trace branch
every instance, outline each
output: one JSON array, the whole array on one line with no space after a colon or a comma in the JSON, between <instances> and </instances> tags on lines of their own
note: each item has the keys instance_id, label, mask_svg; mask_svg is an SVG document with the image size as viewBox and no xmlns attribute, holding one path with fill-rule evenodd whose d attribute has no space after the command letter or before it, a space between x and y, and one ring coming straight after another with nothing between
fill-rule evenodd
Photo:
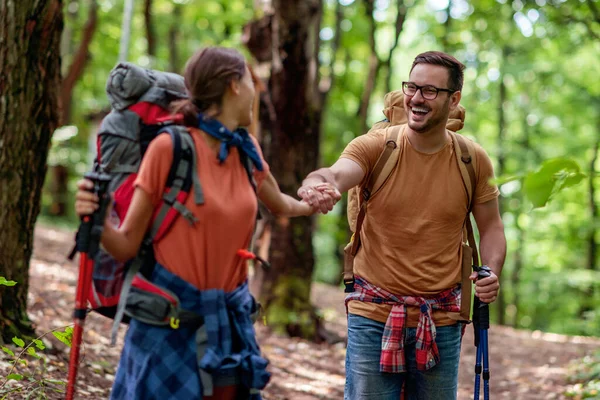
<instances>
[{"instance_id":1,"label":"branch","mask_svg":"<svg viewBox=\"0 0 600 400\"><path fill-rule=\"evenodd\" d=\"M169 50L169 60L170 68L171 72L181 73L180 68L180 61L178 47L177 47L179 27L181 15L182 7L180 4L175 3L173 11L173 22L169 29L168 36L169 38L168 42Z\"/></svg>"},{"instance_id":2,"label":"branch","mask_svg":"<svg viewBox=\"0 0 600 400\"><path fill-rule=\"evenodd\" d=\"M334 85L335 79L334 67L337 60L338 52L341 42L341 22L344 17L343 7L339 1L336 1L334 36L331 46L331 55L330 62L328 66L329 74L328 78L321 78L319 82L319 91L321 95L320 104L323 105L326 103L327 97L331 89Z\"/></svg>"},{"instance_id":3,"label":"branch","mask_svg":"<svg viewBox=\"0 0 600 400\"><path fill-rule=\"evenodd\" d=\"M145 0L144 12L145 30L146 28L147 47L148 55L152 58L156 56L156 37L152 21L152 10L153 0ZM174 6L177 7L177 5Z\"/></svg>"},{"instance_id":4,"label":"branch","mask_svg":"<svg viewBox=\"0 0 600 400\"><path fill-rule=\"evenodd\" d=\"M589 0L587 0L587 3L589 7L592 12L594 19L596 23L600 24L600 11L594 2L595 1Z\"/></svg>"},{"instance_id":5,"label":"branch","mask_svg":"<svg viewBox=\"0 0 600 400\"><path fill-rule=\"evenodd\" d=\"M367 127L366 122L368 110L372 94L374 90L379 70L381 65L381 61L377 55L375 38L376 30L376 23L373 15L374 9L374 0L365 0L365 10L370 23L370 35L368 39L371 50L371 54L369 60L369 69L367 81L365 85L357 113L360 122L359 129L364 133Z\"/></svg>"},{"instance_id":6,"label":"branch","mask_svg":"<svg viewBox=\"0 0 600 400\"><path fill-rule=\"evenodd\" d=\"M397 14L395 24L395 35L393 44L389 51L388 58L384 63L387 67L386 84L386 93L390 92L391 90L392 62L394 53L397 48L399 44L399 37L402 32L404 23L406 20L407 12L407 8L404 3L404 0L397 0Z\"/></svg>"},{"instance_id":7,"label":"branch","mask_svg":"<svg viewBox=\"0 0 600 400\"><path fill-rule=\"evenodd\" d=\"M70 66L67 74L63 80L61 90L62 116L62 123L67 124L70 122L71 106L73 90L76 83L81 77L88 61L89 47L95 32L97 24L98 10L97 0L92 0L89 9L87 21L84 27L81 42Z\"/></svg>"}]
</instances>

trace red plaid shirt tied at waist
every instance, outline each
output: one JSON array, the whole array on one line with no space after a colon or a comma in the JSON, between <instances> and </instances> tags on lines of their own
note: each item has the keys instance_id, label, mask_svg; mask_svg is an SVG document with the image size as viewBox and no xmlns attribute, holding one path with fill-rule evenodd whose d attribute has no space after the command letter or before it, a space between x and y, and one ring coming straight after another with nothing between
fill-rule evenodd
<instances>
[{"instance_id":1,"label":"red plaid shirt tied at waist","mask_svg":"<svg viewBox=\"0 0 600 400\"><path fill-rule=\"evenodd\" d=\"M406 306L420 307L420 315L416 335L416 360L418 370L425 371L436 365L440 360L438 348L435 342L436 334L436 328L432 318L432 310L438 310L458 313L460 309L461 293L460 286L446 290L431 298L408 296L397 296L371 284L362 278L355 276L355 291L349 294L345 300L346 309L348 313L348 302L354 300L379 304L392 305L383 333L380 366L380 372L397 373L406 372L404 349L404 329L407 317Z\"/></svg>"}]
</instances>

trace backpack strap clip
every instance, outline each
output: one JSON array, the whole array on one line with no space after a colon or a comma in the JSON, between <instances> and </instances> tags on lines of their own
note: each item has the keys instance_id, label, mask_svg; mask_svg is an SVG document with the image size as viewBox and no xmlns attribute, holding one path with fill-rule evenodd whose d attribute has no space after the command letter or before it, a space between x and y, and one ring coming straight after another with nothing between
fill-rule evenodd
<instances>
[{"instance_id":1,"label":"backpack strap clip","mask_svg":"<svg viewBox=\"0 0 600 400\"><path fill-rule=\"evenodd\" d=\"M193 225L200 220L186 207L177 200L170 204L173 209L174 209L184 218L192 225Z\"/></svg>"},{"instance_id":2,"label":"backpack strap clip","mask_svg":"<svg viewBox=\"0 0 600 400\"><path fill-rule=\"evenodd\" d=\"M362 192L363 197L363 201L366 202L370 199L371 195L371 191L367 188L364 188Z\"/></svg>"}]
</instances>

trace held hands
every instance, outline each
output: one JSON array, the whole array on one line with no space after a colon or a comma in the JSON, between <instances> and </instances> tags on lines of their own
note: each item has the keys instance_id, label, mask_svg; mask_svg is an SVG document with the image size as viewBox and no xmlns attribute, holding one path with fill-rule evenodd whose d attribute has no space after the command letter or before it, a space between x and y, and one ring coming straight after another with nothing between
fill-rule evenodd
<instances>
[{"instance_id":1,"label":"held hands","mask_svg":"<svg viewBox=\"0 0 600 400\"><path fill-rule=\"evenodd\" d=\"M326 214L333 209L333 206L341 199L341 195L337 188L331 184L325 182L314 185L304 185L299 188L297 192L298 196L305 202L312 207L314 212L319 212Z\"/></svg>"},{"instance_id":2,"label":"held hands","mask_svg":"<svg viewBox=\"0 0 600 400\"><path fill-rule=\"evenodd\" d=\"M492 271L490 271L490 275L491 276L477 280L478 275L477 272L473 272L468 279L475 281L475 294L482 302L487 303L491 303L496 300L500 286L498 276Z\"/></svg>"}]
</instances>

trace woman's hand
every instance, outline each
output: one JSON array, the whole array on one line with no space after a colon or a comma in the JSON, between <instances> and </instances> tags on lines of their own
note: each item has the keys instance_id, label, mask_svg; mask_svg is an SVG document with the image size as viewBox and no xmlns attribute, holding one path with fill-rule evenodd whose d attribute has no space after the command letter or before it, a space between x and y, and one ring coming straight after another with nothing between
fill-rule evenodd
<instances>
[{"instance_id":1,"label":"woman's hand","mask_svg":"<svg viewBox=\"0 0 600 400\"><path fill-rule=\"evenodd\" d=\"M323 182L313 185L305 185L298 189L298 194L303 200L305 202L312 206L322 213L325 214L332 210L334 206L341 198L341 194L335 186L327 182Z\"/></svg>"},{"instance_id":2,"label":"woman's hand","mask_svg":"<svg viewBox=\"0 0 600 400\"><path fill-rule=\"evenodd\" d=\"M93 214L97 210L99 206L99 200L97 195L93 192L94 184L91 180L85 179L81 179L77 184L78 189L75 196L75 210L76 214L80 217Z\"/></svg>"}]
</instances>

